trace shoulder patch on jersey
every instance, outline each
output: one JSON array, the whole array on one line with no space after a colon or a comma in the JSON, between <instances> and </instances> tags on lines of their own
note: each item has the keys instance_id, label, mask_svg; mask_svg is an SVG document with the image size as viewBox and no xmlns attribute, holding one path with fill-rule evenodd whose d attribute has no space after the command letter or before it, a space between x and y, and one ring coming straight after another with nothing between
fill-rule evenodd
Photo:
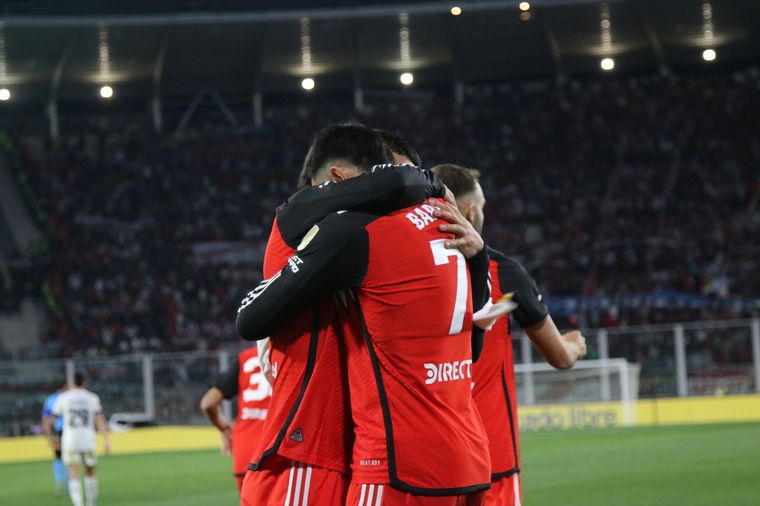
<instances>
[{"instance_id":1,"label":"shoulder patch on jersey","mask_svg":"<svg viewBox=\"0 0 760 506\"><path fill-rule=\"evenodd\" d=\"M301 241L297 248L297 251L301 251L308 246L308 245L316 236L319 231L319 225L314 225L306 234Z\"/></svg>"},{"instance_id":2,"label":"shoulder patch on jersey","mask_svg":"<svg viewBox=\"0 0 760 506\"><path fill-rule=\"evenodd\" d=\"M298 428L290 434L289 438L294 441L299 442L299 443L304 442L303 431L299 428Z\"/></svg>"}]
</instances>

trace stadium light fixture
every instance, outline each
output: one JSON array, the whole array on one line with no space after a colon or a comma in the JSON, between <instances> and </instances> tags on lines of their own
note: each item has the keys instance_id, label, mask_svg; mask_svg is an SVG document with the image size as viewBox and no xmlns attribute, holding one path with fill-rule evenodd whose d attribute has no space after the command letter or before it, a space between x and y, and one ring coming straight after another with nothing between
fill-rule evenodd
<instances>
[{"instance_id":1,"label":"stadium light fixture","mask_svg":"<svg viewBox=\"0 0 760 506\"><path fill-rule=\"evenodd\" d=\"M715 61L717 57L717 53L714 49L708 48L709 49L705 49L702 53L702 57L704 61L709 62Z\"/></svg>"},{"instance_id":2,"label":"stadium light fixture","mask_svg":"<svg viewBox=\"0 0 760 506\"><path fill-rule=\"evenodd\" d=\"M105 99L109 99L113 96L114 92L112 87L107 85L100 87L100 96Z\"/></svg>"},{"instance_id":3,"label":"stadium light fixture","mask_svg":"<svg viewBox=\"0 0 760 506\"><path fill-rule=\"evenodd\" d=\"M457 6L452 6L450 10L451 15L455 16L459 16L462 14L462 10L461 7Z\"/></svg>"},{"instance_id":4,"label":"stadium light fixture","mask_svg":"<svg viewBox=\"0 0 760 506\"><path fill-rule=\"evenodd\" d=\"M315 82L313 78L304 78L301 83L302 88L307 91L312 91L315 87Z\"/></svg>"},{"instance_id":5,"label":"stadium light fixture","mask_svg":"<svg viewBox=\"0 0 760 506\"><path fill-rule=\"evenodd\" d=\"M1 88L3 89L0 89L0 101L7 101L11 98L11 94L9 89L5 88Z\"/></svg>"},{"instance_id":6,"label":"stadium light fixture","mask_svg":"<svg viewBox=\"0 0 760 506\"><path fill-rule=\"evenodd\" d=\"M412 73L407 72L400 74L400 81L404 86L408 86L412 84L414 80L414 77Z\"/></svg>"},{"instance_id":7,"label":"stadium light fixture","mask_svg":"<svg viewBox=\"0 0 760 506\"><path fill-rule=\"evenodd\" d=\"M600 67L605 71L610 71L614 69L615 67L615 63L614 59L607 57L609 58L605 58L600 61Z\"/></svg>"},{"instance_id":8,"label":"stadium light fixture","mask_svg":"<svg viewBox=\"0 0 760 506\"><path fill-rule=\"evenodd\" d=\"M519 3L519 10L523 12L528 12L531 8L531 6L529 2L525 1Z\"/></svg>"}]
</instances>

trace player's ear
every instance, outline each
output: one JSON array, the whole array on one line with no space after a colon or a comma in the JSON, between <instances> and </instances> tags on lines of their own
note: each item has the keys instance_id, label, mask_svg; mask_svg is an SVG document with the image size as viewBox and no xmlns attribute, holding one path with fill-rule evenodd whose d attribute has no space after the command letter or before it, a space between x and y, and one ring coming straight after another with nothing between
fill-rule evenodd
<instances>
[{"instance_id":1,"label":"player's ear","mask_svg":"<svg viewBox=\"0 0 760 506\"><path fill-rule=\"evenodd\" d=\"M471 203L467 206L467 207L462 214L463 214L466 219L471 223L472 223L476 216L476 208L475 204Z\"/></svg>"},{"instance_id":2,"label":"player's ear","mask_svg":"<svg viewBox=\"0 0 760 506\"><path fill-rule=\"evenodd\" d=\"M331 178L335 182L339 182L347 179L346 175L342 167L336 166L332 166L329 170Z\"/></svg>"},{"instance_id":3,"label":"player's ear","mask_svg":"<svg viewBox=\"0 0 760 506\"><path fill-rule=\"evenodd\" d=\"M357 169L350 166L343 166L338 165L334 166L331 166L329 170L330 175L333 182L338 182L346 180L360 175L360 173Z\"/></svg>"}]
</instances>

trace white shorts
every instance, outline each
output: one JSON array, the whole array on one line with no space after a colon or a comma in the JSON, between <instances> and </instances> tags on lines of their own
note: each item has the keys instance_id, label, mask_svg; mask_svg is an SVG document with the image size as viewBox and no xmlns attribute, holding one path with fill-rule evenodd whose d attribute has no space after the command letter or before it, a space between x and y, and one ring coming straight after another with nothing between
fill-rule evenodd
<instances>
[{"instance_id":1,"label":"white shorts","mask_svg":"<svg viewBox=\"0 0 760 506\"><path fill-rule=\"evenodd\" d=\"M92 468L96 466L97 462L97 455L95 451L83 452L76 452L64 451L62 454L62 460L64 464L69 465L81 464L88 468Z\"/></svg>"}]
</instances>

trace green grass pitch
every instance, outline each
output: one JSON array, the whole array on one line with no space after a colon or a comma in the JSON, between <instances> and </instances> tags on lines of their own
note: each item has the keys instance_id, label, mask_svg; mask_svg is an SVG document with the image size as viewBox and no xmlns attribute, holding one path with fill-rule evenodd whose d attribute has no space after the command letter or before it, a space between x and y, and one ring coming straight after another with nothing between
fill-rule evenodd
<instances>
[{"instance_id":1,"label":"green grass pitch","mask_svg":"<svg viewBox=\"0 0 760 506\"><path fill-rule=\"evenodd\" d=\"M527 506L709 506L760 506L760 424L728 424L724 425L548 432L523 434L524 502ZM188 506L231 505L238 504L234 483L229 471L230 462L215 451L154 454L104 457L99 462L100 492L99 504L103 506ZM63 506L71 503L67 499L53 497L51 465L46 462L0 465L0 506Z\"/></svg>"}]
</instances>

